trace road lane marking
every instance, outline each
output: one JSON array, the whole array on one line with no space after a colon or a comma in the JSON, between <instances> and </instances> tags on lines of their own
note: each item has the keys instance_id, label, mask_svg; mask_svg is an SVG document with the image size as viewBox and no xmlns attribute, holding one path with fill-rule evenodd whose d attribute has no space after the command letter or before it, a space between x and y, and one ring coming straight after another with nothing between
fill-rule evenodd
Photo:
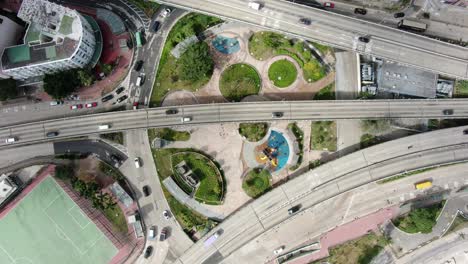
<instances>
[{"instance_id":1,"label":"road lane marking","mask_svg":"<svg viewBox=\"0 0 468 264\"><path fill-rule=\"evenodd\" d=\"M349 212L353 202L355 195L354 193L353 196L351 198L348 206L344 216L343 217L341 225L342 224L343 224Z\"/></svg>"}]
</instances>

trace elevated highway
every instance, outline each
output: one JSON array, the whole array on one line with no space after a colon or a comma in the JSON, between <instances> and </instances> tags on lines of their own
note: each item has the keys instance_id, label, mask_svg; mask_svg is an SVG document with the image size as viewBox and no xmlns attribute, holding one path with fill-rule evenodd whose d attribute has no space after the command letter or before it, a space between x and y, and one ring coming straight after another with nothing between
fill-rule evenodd
<instances>
[{"instance_id":1,"label":"elevated highway","mask_svg":"<svg viewBox=\"0 0 468 264\"><path fill-rule=\"evenodd\" d=\"M181 125L193 125L232 122L247 122L285 120L326 120L349 119L416 118L468 118L468 99L432 100L424 99L422 100L360 100L338 101L295 101L240 103L209 104L178 106L178 113L171 115L166 114L167 110L176 107L169 107L113 112L49 120L6 127L0 127L0 147L5 147L82 136L143 128L176 126ZM272 118L272 112L283 112L283 118ZM46 136L48 132L57 131L59 136L50 138ZM13 143L7 144L4 139L14 137L18 140ZM181 117L191 117L192 121L183 123ZM108 124L110 129L100 130L98 126ZM444 110L451 110L450 114L444 114Z\"/></svg>"},{"instance_id":2,"label":"elevated highway","mask_svg":"<svg viewBox=\"0 0 468 264\"><path fill-rule=\"evenodd\" d=\"M261 0L263 7L259 10L249 9L247 0L157 0L161 3L192 11L213 15L225 19L242 22L285 33L295 37L316 41L342 49L355 51L361 54L372 55L430 71L468 80L468 48L454 45L378 24L342 15L281 0ZM298 22L301 17L309 18L313 21L309 27ZM358 40L359 36L367 36L370 40L369 44Z\"/></svg>"}]
</instances>

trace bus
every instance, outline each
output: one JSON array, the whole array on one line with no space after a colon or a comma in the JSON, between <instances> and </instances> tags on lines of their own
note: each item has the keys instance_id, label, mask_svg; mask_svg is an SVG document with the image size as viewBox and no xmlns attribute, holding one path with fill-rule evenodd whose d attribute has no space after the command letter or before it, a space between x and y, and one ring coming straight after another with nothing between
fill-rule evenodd
<instances>
[{"instance_id":1,"label":"bus","mask_svg":"<svg viewBox=\"0 0 468 264\"><path fill-rule=\"evenodd\" d=\"M400 29L413 31L420 32L424 32L427 28L427 24L413 20L403 19L398 24L398 28Z\"/></svg>"},{"instance_id":2,"label":"bus","mask_svg":"<svg viewBox=\"0 0 468 264\"><path fill-rule=\"evenodd\" d=\"M139 31L135 33L135 36L137 47L138 48L142 46L141 35L141 31L140 33Z\"/></svg>"},{"instance_id":3,"label":"bus","mask_svg":"<svg viewBox=\"0 0 468 264\"><path fill-rule=\"evenodd\" d=\"M415 183L415 188L418 190L426 189L431 187L432 185L432 181L430 180L426 180L424 181L420 181L422 182Z\"/></svg>"}]
</instances>

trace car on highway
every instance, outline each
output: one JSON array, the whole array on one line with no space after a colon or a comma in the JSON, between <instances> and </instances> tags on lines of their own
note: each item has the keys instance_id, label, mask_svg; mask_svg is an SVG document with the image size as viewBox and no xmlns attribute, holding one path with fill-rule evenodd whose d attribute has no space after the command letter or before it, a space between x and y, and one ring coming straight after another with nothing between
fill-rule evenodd
<instances>
[{"instance_id":1,"label":"car on highway","mask_svg":"<svg viewBox=\"0 0 468 264\"><path fill-rule=\"evenodd\" d=\"M166 115L170 115L177 114L178 113L178 109L175 109L174 108L166 110Z\"/></svg>"},{"instance_id":2,"label":"car on highway","mask_svg":"<svg viewBox=\"0 0 468 264\"><path fill-rule=\"evenodd\" d=\"M139 75L136 81L136 86L140 86L144 84L145 80L145 74L140 74L140 77Z\"/></svg>"},{"instance_id":3,"label":"car on highway","mask_svg":"<svg viewBox=\"0 0 468 264\"><path fill-rule=\"evenodd\" d=\"M148 233L148 240L154 240L156 238L157 232L157 227L155 226L153 226L149 228Z\"/></svg>"},{"instance_id":4,"label":"car on highway","mask_svg":"<svg viewBox=\"0 0 468 264\"><path fill-rule=\"evenodd\" d=\"M192 117L184 116L186 117L182 117L181 120L182 123L186 122L190 122L192 119Z\"/></svg>"},{"instance_id":5,"label":"car on highway","mask_svg":"<svg viewBox=\"0 0 468 264\"><path fill-rule=\"evenodd\" d=\"M358 40L364 43L367 43L371 40L367 37L359 37Z\"/></svg>"},{"instance_id":6,"label":"car on highway","mask_svg":"<svg viewBox=\"0 0 468 264\"><path fill-rule=\"evenodd\" d=\"M141 162L139 157L137 157L134 159L134 163L136 168L140 168L141 166Z\"/></svg>"},{"instance_id":7,"label":"car on highway","mask_svg":"<svg viewBox=\"0 0 468 264\"><path fill-rule=\"evenodd\" d=\"M169 17L172 11L171 9L167 8L162 11L164 12L161 12L161 16L164 18Z\"/></svg>"},{"instance_id":8,"label":"car on highway","mask_svg":"<svg viewBox=\"0 0 468 264\"><path fill-rule=\"evenodd\" d=\"M70 108L72 110L82 109L83 107L83 105L81 104L77 104L75 105L71 105Z\"/></svg>"},{"instance_id":9,"label":"car on highway","mask_svg":"<svg viewBox=\"0 0 468 264\"><path fill-rule=\"evenodd\" d=\"M453 109L444 109L443 112L444 115L453 115L454 111Z\"/></svg>"},{"instance_id":10,"label":"car on highway","mask_svg":"<svg viewBox=\"0 0 468 264\"><path fill-rule=\"evenodd\" d=\"M170 217L170 214L168 210L164 210L163 212L163 216L167 221Z\"/></svg>"},{"instance_id":11,"label":"car on highway","mask_svg":"<svg viewBox=\"0 0 468 264\"><path fill-rule=\"evenodd\" d=\"M284 251L285 246L282 246L278 248L273 251L274 254L277 255L278 255Z\"/></svg>"},{"instance_id":12,"label":"car on highway","mask_svg":"<svg viewBox=\"0 0 468 264\"><path fill-rule=\"evenodd\" d=\"M106 102L114 98L114 95L110 94L106 96L101 99L102 102Z\"/></svg>"},{"instance_id":13,"label":"car on highway","mask_svg":"<svg viewBox=\"0 0 468 264\"><path fill-rule=\"evenodd\" d=\"M463 134L466 135L468 135L468 129L464 129L466 130L463 130Z\"/></svg>"},{"instance_id":14,"label":"car on highway","mask_svg":"<svg viewBox=\"0 0 468 264\"><path fill-rule=\"evenodd\" d=\"M289 209L288 210L288 214L290 215L294 214L299 211L299 210L301 207L301 205L297 205L295 206L294 206Z\"/></svg>"},{"instance_id":15,"label":"car on highway","mask_svg":"<svg viewBox=\"0 0 468 264\"><path fill-rule=\"evenodd\" d=\"M144 258L148 258L152 255L153 249L153 247L152 246L148 246L145 251L144 256Z\"/></svg>"},{"instance_id":16,"label":"car on highway","mask_svg":"<svg viewBox=\"0 0 468 264\"><path fill-rule=\"evenodd\" d=\"M151 193L150 189L148 185L144 185L146 186L143 186L142 190L145 197L149 196Z\"/></svg>"},{"instance_id":17,"label":"car on highway","mask_svg":"<svg viewBox=\"0 0 468 264\"><path fill-rule=\"evenodd\" d=\"M260 10L262 8L262 4L258 2L257 2L252 1L248 3L248 6L252 9L256 10Z\"/></svg>"},{"instance_id":18,"label":"car on highway","mask_svg":"<svg viewBox=\"0 0 468 264\"><path fill-rule=\"evenodd\" d=\"M300 18L299 21L300 23L305 25L309 25L311 24L311 20L307 18Z\"/></svg>"},{"instance_id":19,"label":"car on highway","mask_svg":"<svg viewBox=\"0 0 468 264\"><path fill-rule=\"evenodd\" d=\"M120 103L128 98L128 97L129 96L125 95L120 97L115 101L118 103Z\"/></svg>"},{"instance_id":20,"label":"car on highway","mask_svg":"<svg viewBox=\"0 0 468 264\"><path fill-rule=\"evenodd\" d=\"M403 12L399 12L394 14L394 18L401 18L405 16L405 13Z\"/></svg>"},{"instance_id":21,"label":"car on highway","mask_svg":"<svg viewBox=\"0 0 468 264\"><path fill-rule=\"evenodd\" d=\"M272 118L279 118L283 117L284 113L282 112L273 112L272 114Z\"/></svg>"},{"instance_id":22,"label":"car on highway","mask_svg":"<svg viewBox=\"0 0 468 264\"><path fill-rule=\"evenodd\" d=\"M160 235L160 239L158 240L163 241L167 238L168 228L166 227L162 229Z\"/></svg>"},{"instance_id":23,"label":"car on highway","mask_svg":"<svg viewBox=\"0 0 468 264\"><path fill-rule=\"evenodd\" d=\"M134 68L135 71L140 71L142 68L144 61L142 60L138 60L135 65Z\"/></svg>"},{"instance_id":24,"label":"car on highway","mask_svg":"<svg viewBox=\"0 0 468 264\"><path fill-rule=\"evenodd\" d=\"M50 102L50 106L62 105L64 102L65 101L58 100L56 101L52 101Z\"/></svg>"},{"instance_id":25,"label":"car on highway","mask_svg":"<svg viewBox=\"0 0 468 264\"><path fill-rule=\"evenodd\" d=\"M93 103L89 103L85 104L85 107L88 108L92 108L97 107L98 103L96 102L91 102Z\"/></svg>"},{"instance_id":26,"label":"car on highway","mask_svg":"<svg viewBox=\"0 0 468 264\"><path fill-rule=\"evenodd\" d=\"M323 5L323 7L328 8L334 8L334 3L330 2L325 2Z\"/></svg>"},{"instance_id":27,"label":"car on highway","mask_svg":"<svg viewBox=\"0 0 468 264\"><path fill-rule=\"evenodd\" d=\"M365 15L367 14L367 10L363 8L355 8L354 11L355 14Z\"/></svg>"},{"instance_id":28,"label":"car on highway","mask_svg":"<svg viewBox=\"0 0 468 264\"><path fill-rule=\"evenodd\" d=\"M153 25L152 29L155 34L159 29L160 27L160 23L159 21L155 21L153 24Z\"/></svg>"},{"instance_id":29,"label":"car on highway","mask_svg":"<svg viewBox=\"0 0 468 264\"><path fill-rule=\"evenodd\" d=\"M121 93L125 90L125 87L120 87L117 89L116 90L115 92L117 95Z\"/></svg>"},{"instance_id":30,"label":"car on highway","mask_svg":"<svg viewBox=\"0 0 468 264\"><path fill-rule=\"evenodd\" d=\"M17 137L10 137L5 139L5 143L10 144L8 143L13 143L19 140L18 139Z\"/></svg>"},{"instance_id":31,"label":"car on highway","mask_svg":"<svg viewBox=\"0 0 468 264\"><path fill-rule=\"evenodd\" d=\"M45 135L50 138L51 137L55 137L59 135L59 132L55 131L50 131L52 132L49 132Z\"/></svg>"}]
</instances>

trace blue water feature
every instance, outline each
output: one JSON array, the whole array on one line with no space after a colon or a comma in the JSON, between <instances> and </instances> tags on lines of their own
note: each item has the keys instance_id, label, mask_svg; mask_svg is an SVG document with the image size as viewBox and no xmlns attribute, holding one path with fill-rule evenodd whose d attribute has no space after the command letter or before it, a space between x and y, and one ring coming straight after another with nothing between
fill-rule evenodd
<instances>
[{"instance_id":1,"label":"blue water feature","mask_svg":"<svg viewBox=\"0 0 468 264\"><path fill-rule=\"evenodd\" d=\"M220 52L224 54L232 54L239 51L240 49L239 41L235 38L223 37L225 36L217 35L212 41L212 45Z\"/></svg>"},{"instance_id":2,"label":"blue water feature","mask_svg":"<svg viewBox=\"0 0 468 264\"><path fill-rule=\"evenodd\" d=\"M283 168L286 164L288 160L290 152L289 146L287 141L284 136L280 133L274 130L272 130L267 142L269 148L276 149L275 154L274 152L274 157L277 158L278 164L276 168L275 167L275 171L277 171Z\"/></svg>"}]
</instances>

